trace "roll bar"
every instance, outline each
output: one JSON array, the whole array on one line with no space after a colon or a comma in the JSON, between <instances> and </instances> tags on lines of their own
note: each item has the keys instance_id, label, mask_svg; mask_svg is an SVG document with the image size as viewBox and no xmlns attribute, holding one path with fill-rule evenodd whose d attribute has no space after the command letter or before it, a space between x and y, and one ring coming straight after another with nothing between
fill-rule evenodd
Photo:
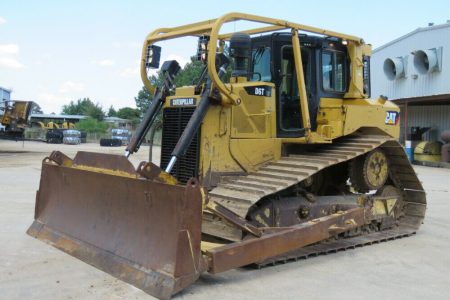
<instances>
[{"instance_id":1,"label":"roll bar","mask_svg":"<svg viewBox=\"0 0 450 300\"><path fill-rule=\"evenodd\" d=\"M231 104L239 104L240 102L238 95L234 94L219 78L216 68L215 54L218 41L223 42L227 40L231 37L232 33L219 34L220 29L222 28L223 24L240 20L249 21L270 25L252 29L240 31L245 33L252 34L264 33L287 29L291 29L293 33L300 30L307 32L340 38L350 43L357 45L365 44L361 38L328 30L272 18L234 12L226 14L219 18L171 28L159 28L147 35L143 46L140 70L142 80L146 89L153 93L155 92L155 88L149 80L146 68L146 57L147 47L157 42L187 36L193 36L210 35L210 40L208 46L208 72L213 84L220 92L226 96L224 101ZM299 85L300 95L306 95L303 82L303 87Z\"/></svg>"}]
</instances>

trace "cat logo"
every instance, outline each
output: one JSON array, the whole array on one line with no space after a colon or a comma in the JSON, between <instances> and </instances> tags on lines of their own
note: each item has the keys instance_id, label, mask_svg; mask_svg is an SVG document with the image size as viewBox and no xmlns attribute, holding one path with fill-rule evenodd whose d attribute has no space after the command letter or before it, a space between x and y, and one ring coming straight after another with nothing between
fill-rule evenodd
<instances>
[{"instance_id":1,"label":"cat logo","mask_svg":"<svg viewBox=\"0 0 450 300\"><path fill-rule=\"evenodd\" d=\"M399 121L399 113L395 111L387 111L386 119L385 120L385 124L388 125L397 125Z\"/></svg>"}]
</instances>

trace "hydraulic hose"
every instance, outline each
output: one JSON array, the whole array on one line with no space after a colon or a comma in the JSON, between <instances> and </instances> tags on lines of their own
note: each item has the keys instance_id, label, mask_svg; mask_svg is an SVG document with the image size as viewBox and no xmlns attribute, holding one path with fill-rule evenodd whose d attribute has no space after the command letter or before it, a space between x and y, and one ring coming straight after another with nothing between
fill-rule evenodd
<instances>
[{"instance_id":1,"label":"hydraulic hose","mask_svg":"<svg viewBox=\"0 0 450 300\"><path fill-rule=\"evenodd\" d=\"M209 107L210 103L209 97L211 92L212 86L212 82L208 75L206 84L201 96L201 100L200 103L195 110L183 132L174 149L171 154L171 159L165 170L168 173L170 173L178 158L184 156L194 136L197 132L206 114ZM226 67L228 64L228 60L221 65L218 73L220 78L222 76L226 73Z\"/></svg>"},{"instance_id":2,"label":"hydraulic hose","mask_svg":"<svg viewBox=\"0 0 450 300\"><path fill-rule=\"evenodd\" d=\"M141 123L140 123L138 128L132 137L130 142L126 149L125 154L126 157L129 157L129 155L138 151L140 146L144 140L149 130L157 116L163 105L167 96L169 96L170 92L174 85L174 78L180 69L178 62L174 61L165 61L161 69L165 77L162 86L157 88L155 96L153 100L145 114Z\"/></svg>"}]
</instances>

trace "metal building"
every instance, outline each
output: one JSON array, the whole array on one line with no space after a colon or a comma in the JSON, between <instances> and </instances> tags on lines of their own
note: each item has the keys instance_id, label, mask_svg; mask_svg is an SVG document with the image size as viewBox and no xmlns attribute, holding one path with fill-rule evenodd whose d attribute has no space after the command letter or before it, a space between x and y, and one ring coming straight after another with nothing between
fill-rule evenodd
<instances>
[{"instance_id":1,"label":"metal building","mask_svg":"<svg viewBox=\"0 0 450 300\"><path fill-rule=\"evenodd\" d=\"M2 87L0 87L0 102L3 101L10 100L11 94L11 90L6 89Z\"/></svg>"},{"instance_id":2,"label":"metal building","mask_svg":"<svg viewBox=\"0 0 450 300\"><path fill-rule=\"evenodd\" d=\"M371 71L372 97L383 95L396 102L401 107L401 130L400 141L413 140L421 137L421 132L431 127L423 136L423 140L435 141L439 140L441 132L445 130L450 130L450 20L445 24L435 25L430 23L428 27L419 28L374 50L371 60Z\"/></svg>"},{"instance_id":3,"label":"metal building","mask_svg":"<svg viewBox=\"0 0 450 300\"><path fill-rule=\"evenodd\" d=\"M55 114L31 114L30 117L30 122L32 127L37 126L39 126L38 122L43 122L44 124L49 122L53 122L57 124L61 124L65 122L67 122L76 123L83 119L86 119L87 117L83 115L77 115Z\"/></svg>"}]
</instances>

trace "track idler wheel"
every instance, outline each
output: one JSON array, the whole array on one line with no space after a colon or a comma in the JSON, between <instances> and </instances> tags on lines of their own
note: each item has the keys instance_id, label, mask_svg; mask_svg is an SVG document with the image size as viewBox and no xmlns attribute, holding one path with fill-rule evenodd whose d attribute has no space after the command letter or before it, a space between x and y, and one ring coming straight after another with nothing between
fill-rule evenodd
<instances>
[{"instance_id":1,"label":"track idler wheel","mask_svg":"<svg viewBox=\"0 0 450 300\"><path fill-rule=\"evenodd\" d=\"M395 219L396 219L405 214L402 212L403 206L403 197L402 193L400 189L394 186L390 185L386 185L377 191L376 195L384 197L389 197L394 196L398 198L398 199L393 210L394 210Z\"/></svg>"},{"instance_id":2,"label":"track idler wheel","mask_svg":"<svg viewBox=\"0 0 450 300\"><path fill-rule=\"evenodd\" d=\"M389 175L389 167L387 158L384 152L378 148L366 154L358 157L350 161L349 171L349 175L352 186L357 192L364 193L373 190L379 190L386 182Z\"/></svg>"}]
</instances>

